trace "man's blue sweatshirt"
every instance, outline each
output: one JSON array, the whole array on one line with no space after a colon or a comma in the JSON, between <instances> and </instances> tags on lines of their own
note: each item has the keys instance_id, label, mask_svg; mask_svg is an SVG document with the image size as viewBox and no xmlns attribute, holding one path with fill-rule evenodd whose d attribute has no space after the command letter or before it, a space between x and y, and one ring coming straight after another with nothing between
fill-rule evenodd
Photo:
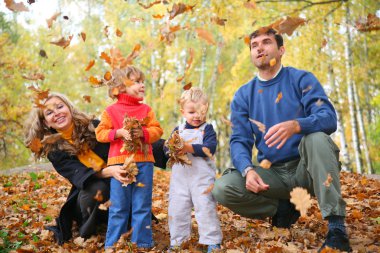
<instances>
[{"instance_id":1,"label":"man's blue sweatshirt","mask_svg":"<svg viewBox=\"0 0 380 253\"><path fill-rule=\"evenodd\" d=\"M303 136L315 132L323 132L327 134L331 134L336 130L337 124L336 114L333 105L331 104L320 83L312 73L290 67L283 67L279 74L273 79L266 81L261 81L256 77L243 86L236 92L231 105L231 111L232 133L230 140L230 147L232 162L237 169L242 172L248 167L253 167L252 160L252 149L254 144L258 150L257 158L259 163L264 159L270 160L271 164L288 161L299 158L298 146ZM275 148L278 144L271 148L265 144L264 135L272 126L288 120L297 120L301 128L301 133L292 136L281 149ZM259 122L265 125L265 133L259 130Z\"/></svg>"}]
</instances>

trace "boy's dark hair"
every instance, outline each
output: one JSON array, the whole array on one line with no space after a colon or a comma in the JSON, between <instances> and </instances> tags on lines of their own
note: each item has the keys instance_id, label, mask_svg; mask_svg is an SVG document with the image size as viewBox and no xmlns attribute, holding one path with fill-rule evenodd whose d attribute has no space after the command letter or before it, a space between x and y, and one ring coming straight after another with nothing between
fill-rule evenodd
<instances>
[{"instance_id":1,"label":"boy's dark hair","mask_svg":"<svg viewBox=\"0 0 380 253\"><path fill-rule=\"evenodd\" d=\"M278 33L277 32L275 29L268 27L263 27L261 28L260 28L251 33L249 37L250 40L249 41L251 42L252 39L264 34L269 35L274 35L278 48L279 48L284 45L282 35ZM249 44L250 50L251 48L251 44L250 42Z\"/></svg>"}]
</instances>

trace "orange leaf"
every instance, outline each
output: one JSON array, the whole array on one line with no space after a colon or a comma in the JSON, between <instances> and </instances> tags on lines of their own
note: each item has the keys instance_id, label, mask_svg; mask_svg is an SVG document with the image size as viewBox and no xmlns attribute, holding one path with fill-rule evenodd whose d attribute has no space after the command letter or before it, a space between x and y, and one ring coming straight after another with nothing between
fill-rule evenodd
<instances>
[{"instance_id":1,"label":"orange leaf","mask_svg":"<svg viewBox=\"0 0 380 253\"><path fill-rule=\"evenodd\" d=\"M193 61L194 55L194 49L192 48L189 49L189 54L190 56L188 60L187 61L185 71L186 71L190 68Z\"/></svg>"},{"instance_id":2,"label":"orange leaf","mask_svg":"<svg viewBox=\"0 0 380 253\"><path fill-rule=\"evenodd\" d=\"M276 64L276 59L274 58L272 58L269 63L271 67L275 66Z\"/></svg>"},{"instance_id":3,"label":"orange leaf","mask_svg":"<svg viewBox=\"0 0 380 253\"><path fill-rule=\"evenodd\" d=\"M204 29L199 28L195 28L195 30L200 38L204 39L205 40L210 44L211 44L215 45L215 41L212 34L208 31Z\"/></svg>"},{"instance_id":4,"label":"orange leaf","mask_svg":"<svg viewBox=\"0 0 380 253\"><path fill-rule=\"evenodd\" d=\"M81 32L80 35L83 41L85 42L86 40L86 33L85 32Z\"/></svg>"},{"instance_id":5,"label":"orange leaf","mask_svg":"<svg viewBox=\"0 0 380 253\"><path fill-rule=\"evenodd\" d=\"M225 21L226 23L227 19L222 19L218 17L212 17L210 18L211 22L212 22L216 24L221 26L225 26Z\"/></svg>"},{"instance_id":6,"label":"orange leaf","mask_svg":"<svg viewBox=\"0 0 380 253\"><path fill-rule=\"evenodd\" d=\"M185 77L186 75L181 76L183 77L179 77L175 80L178 82L181 82Z\"/></svg>"},{"instance_id":7,"label":"orange leaf","mask_svg":"<svg viewBox=\"0 0 380 253\"><path fill-rule=\"evenodd\" d=\"M55 41L51 42L49 43L52 44L62 47L64 49L70 45L73 35L70 35L67 40L63 37L59 40L54 42Z\"/></svg>"},{"instance_id":8,"label":"orange leaf","mask_svg":"<svg viewBox=\"0 0 380 253\"><path fill-rule=\"evenodd\" d=\"M110 72L108 70L104 75L104 79L107 81L111 80L112 76Z\"/></svg>"},{"instance_id":9,"label":"orange leaf","mask_svg":"<svg viewBox=\"0 0 380 253\"><path fill-rule=\"evenodd\" d=\"M28 147L30 148L33 153L37 153L41 150L42 146L41 142L39 138L36 138L32 139L32 140Z\"/></svg>"},{"instance_id":10,"label":"orange leaf","mask_svg":"<svg viewBox=\"0 0 380 253\"><path fill-rule=\"evenodd\" d=\"M22 2L20 3L15 3L14 0L4 0L5 3L7 8L12 11L15 12L29 11L27 7Z\"/></svg>"},{"instance_id":11,"label":"orange leaf","mask_svg":"<svg viewBox=\"0 0 380 253\"><path fill-rule=\"evenodd\" d=\"M183 86L183 90L189 90L192 86L192 82L191 82L187 83L187 84Z\"/></svg>"},{"instance_id":12,"label":"orange leaf","mask_svg":"<svg viewBox=\"0 0 380 253\"><path fill-rule=\"evenodd\" d=\"M363 218L363 214L359 211L355 209L352 211L352 216L354 219L358 219L359 220Z\"/></svg>"},{"instance_id":13,"label":"orange leaf","mask_svg":"<svg viewBox=\"0 0 380 253\"><path fill-rule=\"evenodd\" d=\"M51 28L53 23L56 19L57 17L61 15L61 12L57 12L59 13L55 13L53 16L46 20L49 30Z\"/></svg>"},{"instance_id":14,"label":"orange leaf","mask_svg":"<svg viewBox=\"0 0 380 253\"><path fill-rule=\"evenodd\" d=\"M296 209L300 211L301 215L305 217L307 213L307 210L311 207L312 203L310 194L305 189L300 187L295 187L297 188L293 188L293 189L290 193L291 198L290 201L292 203L295 205Z\"/></svg>"},{"instance_id":15,"label":"orange leaf","mask_svg":"<svg viewBox=\"0 0 380 253\"><path fill-rule=\"evenodd\" d=\"M275 101L276 104L279 103L282 98L283 97L282 92L279 92Z\"/></svg>"},{"instance_id":16,"label":"orange leaf","mask_svg":"<svg viewBox=\"0 0 380 253\"><path fill-rule=\"evenodd\" d=\"M249 46L250 44L250 36L249 35L245 35L244 38L244 43Z\"/></svg>"},{"instance_id":17,"label":"orange leaf","mask_svg":"<svg viewBox=\"0 0 380 253\"><path fill-rule=\"evenodd\" d=\"M265 169L270 169L270 168L272 164L269 160L265 159L261 161L259 165L261 165L259 166Z\"/></svg>"},{"instance_id":18,"label":"orange leaf","mask_svg":"<svg viewBox=\"0 0 380 253\"><path fill-rule=\"evenodd\" d=\"M139 182L135 185L138 187L145 187L145 184L144 184L140 182Z\"/></svg>"},{"instance_id":19,"label":"orange leaf","mask_svg":"<svg viewBox=\"0 0 380 253\"><path fill-rule=\"evenodd\" d=\"M221 74L223 72L224 68L223 64L221 63L222 64L218 64L217 69L218 67L218 73Z\"/></svg>"},{"instance_id":20,"label":"orange leaf","mask_svg":"<svg viewBox=\"0 0 380 253\"><path fill-rule=\"evenodd\" d=\"M91 103L91 96L87 95L83 95L83 100L84 98L85 102Z\"/></svg>"},{"instance_id":21,"label":"orange leaf","mask_svg":"<svg viewBox=\"0 0 380 253\"><path fill-rule=\"evenodd\" d=\"M166 15L155 14L157 15L152 15L153 18L157 19L161 19Z\"/></svg>"},{"instance_id":22,"label":"orange leaf","mask_svg":"<svg viewBox=\"0 0 380 253\"><path fill-rule=\"evenodd\" d=\"M102 84L102 81L97 79L96 77L92 76L90 76L88 80L89 80L89 82L93 85L98 86Z\"/></svg>"},{"instance_id":23,"label":"orange leaf","mask_svg":"<svg viewBox=\"0 0 380 253\"><path fill-rule=\"evenodd\" d=\"M286 33L289 36L291 36L294 31L297 27L305 24L306 22L306 20L302 18L296 17L292 17L286 16L288 17L278 20L272 24L268 26L278 31L278 33L282 34Z\"/></svg>"},{"instance_id":24,"label":"orange leaf","mask_svg":"<svg viewBox=\"0 0 380 253\"><path fill-rule=\"evenodd\" d=\"M207 194L211 193L214 187L214 184L212 184L201 194Z\"/></svg>"},{"instance_id":25,"label":"orange leaf","mask_svg":"<svg viewBox=\"0 0 380 253\"><path fill-rule=\"evenodd\" d=\"M101 52L100 58L105 60L107 62L105 63L111 64L111 60L110 56L106 53L105 52Z\"/></svg>"},{"instance_id":26,"label":"orange leaf","mask_svg":"<svg viewBox=\"0 0 380 253\"><path fill-rule=\"evenodd\" d=\"M29 211L30 210L30 206L26 204L25 204L21 206L22 209L26 211Z\"/></svg>"},{"instance_id":27,"label":"orange leaf","mask_svg":"<svg viewBox=\"0 0 380 253\"><path fill-rule=\"evenodd\" d=\"M132 86L132 84L133 86L135 82L129 79L125 79L124 81L124 85L128 87Z\"/></svg>"},{"instance_id":28,"label":"orange leaf","mask_svg":"<svg viewBox=\"0 0 380 253\"><path fill-rule=\"evenodd\" d=\"M121 30L117 29L116 32L116 36L120 37L124 34L123 33Z\"/></svg>"},{"instance_id":29,"label":"orange leaf","mask_svg":"<svg viewBox=\"0 0 380 253\"><path fill-rule=\"evenodd\" d=\"M94 65L95 64L95 60L91 60L88 64L86 68L85 67L85 71L87 71L91 69Z\"/></svg>"},{"instance_id":30,"label":"orange leaf","mask_svg":"<svg viewBox=\"0 0 380 253\"><path fill-rule=\"evenodd\" d=\"M172 7L172 10L168 11L169 15L170 13L169 20L171 20L178 15L188 11L192 11L192 9L196 6L194 5L192 6L181 3L176 4L174 3Z\"/></svg>"},{"instance_id":31,"label":"orange leaf","mask_svg":"<svg viewBox=\"0 0 380 253\"><path fill-rule=\"evenodd\" d=\"M95 196L94 197L95 200L99 202L102 202L103 201L103 197L102 192L101 190L97 190L97 192Z\"/></svg>"}]
</instances>

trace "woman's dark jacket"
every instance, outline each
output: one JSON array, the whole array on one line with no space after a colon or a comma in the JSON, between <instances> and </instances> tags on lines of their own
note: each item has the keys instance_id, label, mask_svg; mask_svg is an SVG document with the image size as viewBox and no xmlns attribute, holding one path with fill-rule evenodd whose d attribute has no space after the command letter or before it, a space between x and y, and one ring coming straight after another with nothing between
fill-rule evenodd
<instances>
[{"instance_id":1,"label":"woman's dark jacket","mask_svg":"<svg viewBox=\"0 0 380 253\"><path fill-rule=\"evenodd\" d=\"M48 158L57 172L64 177L69 180L72 186L66 201L62 207L59 216L56 220L57 225L46 227L49 230L54 232L57 242L61 245L72 237L72 223L75 218L75 211L77 203L77 200L80 190L84 189L89 182L96 177L95 175L96 171L91 168L89 168L80 162L77 156L68 154L67 152L61 151L53 151L48 154ZM163 152L163 148L164 140L161 139L152 145L155 159L156 159L155 166L165 169L167 160ZM92 150L94 152L107 163L109 147L109 143L103 143L97 142L95 146ZM95 127L99 124L99 120L94 120L93 123ZM109 178L104 178L103 180L109 185Z\"/></svg>"}]
</instances>

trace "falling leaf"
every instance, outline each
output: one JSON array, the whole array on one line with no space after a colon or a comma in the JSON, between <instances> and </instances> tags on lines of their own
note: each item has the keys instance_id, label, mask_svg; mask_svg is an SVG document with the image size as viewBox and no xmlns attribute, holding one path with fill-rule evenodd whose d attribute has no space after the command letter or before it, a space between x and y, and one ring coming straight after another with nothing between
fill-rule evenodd
<instances>
[{"instance_id":1,"label":"falling leaf","mask_svg":"<svg viewBox=\"0 0 380 253\"><path fill-rule=\"evenodd\" d=\"M166 15L155 14L157 15L152 15L153 18L157 19L161 19Z\"/></svg>"},{"instance_id":2,"label":"falling leaf","mask_svg":"<svg viewBox=\"0 0 380 253\"><path fill-rule=\"evenodd\" d=\"M317 106L320 106L324 104L324 103L322 99L318 99L316 103Z\"/></svg>"},{"instance_id":3,"label":"falling leaf","mask_svg":"<svg viewBox=\"0 0 380 253\"><path fill-rule=\"evenodd\" d=\"M85 32L81 32L80 35L84 43L86 40L86 33Z\"/></svg>"},{"instance_id":4,"label":"falling leaf","mask_svg":"<svg viewBox=\"0 0 380 253\"><path fill-rule=\"evenodd\" d=\"M262 133L265 133L266 129L266 126L262 123L260 122L249 118L249 122L250 121L255 124Z\"/></svg>"},{"instance_id":5,"label":"falling leaf","mask_svg":"<svg viewBox=\"0 0 380 253\"><path fill-rule=\"evenodd\" d=\"M277 61L276 60L275 58L272 58L269 63L269 64L271 67L275 66Z\"/></svg>"},{"instance_id":6,"label":"falling leaf","mask_svg":"<svg viewBox=\"0 0 380 253\"><path fill-rule=\"evenodd\" d=\"M138 187L145 187L145 184L144 184L140 182L139 182L135 185Z\"/></svg>"},{"instance_id":7,"label":"falling leaf","mask_svg":"<svg viewBox=\"0 0 380 253\"><path fill-rule=\"evenodd\" d=\"M301 93L305 93L312 89L312 85L309 85L308 87L301 91L303 92Z\"/></svg>"},{"instance_id":8,"label":"falling leaf","mask_svg":"<svg viewBox=\"0 0 380 253\"><path fill-rule=\"evenodd\" d=\"M144 18L134 17L130 18L130 21L133 22L141 22L145 20Z\"/></svg>"},{"instance_id":9,"label":"falling leaf","mask_svg":"<svg viewBox=\"0 0 380 253\"><path fill-rule=\"evenodd\" d=\"M306 217L307 211L311 206L312 204L311 197L309 193L303 188L299 187L295 187L290 193L291 198L290 201L290 202L294 204L297 210L300 211L301 215L302 216Z\"/></svg>"},{"instance_id":10,"label":"falling leaf","mask_svg":"<svg viewBox=\"0 0 380 253\"><path fill-rule=\"evenodd\" d=\"M181 82L185 77L185 75L182 76L177 78L176 80L177 82Z\"/></svg>"},{"instance_id":11,"label":"falling leaf","mask_svg":"<svg viewBox=\"0 0 380 253\"><path fill-rule=\"evenodd\" d=\"M256 4L255 1L250 2L252 1L250 0L246 0L248 1L244 3L244 7L248 9L254 9L256 8Z\"/></svg>"},{"instance_id":12,"label":"falling leaf","mask_svg":"<svg viewBox=\"0 0 380 253\"><path fill-rule=\"evenodd\" d=\"M178 15L188 11L192 11L195 6L194 4L193 6L182 4L184 3L177 3L179 4L174 3L172 7L172 10L168 11L169 15L169 20L171 20Z\"/></svg>"},{"instance_id":13,"label":"falling leaf","mask_svg":"<svg viewBox=\"0 0 380 253\"><path fill-rule=\"evenodd\" d=\"M113 203L109 200L104 203L100 204L98 208L101 210L105 210L104 211L108 210L108 209L112 204Z\"/></svg>"},{"instance_id":14,"label":"falling leaf","mask_svg":"<svg viewBox=\"0 0 380 253\"><path fill-rule=\"evenodd\" d=\"M112 75L108 70L104 75L104 79L107 81L111 80L112 76Z\"/></svg>"},{"instance_id":15,"label":"falling leaf","mask_svg":"<svg viewBox=\"0 0 380 253\"><path fill-rule=\"evenodd\" d=\"M104 52L101 52L100 58L105 60L107 62L105 63L111 64L111 60L110 56L107 56L109 55Z\"/></svg>"},{"instance_id":16,"label":"falling leaf","mask_svg":"<svg viewBox=\"0 0 380 253\"><path fill-rule=\"evenodd\" d=\"M34 1L36 0L27 0L28 4L30 4L30 5L36 2Z\"/></svg>"},{"instance_id":17,"label":"falling leaf","mask_svg":"<svg viewBox=\"0 0 380 253\"><path fill-rule=\"evenodd\" d=\"M29 80L35 81L38 80L44 80L45 78L44 74L40 73L35 73L33 74L28 76L24 75L22 75L22 78Z\"/></svg>"},{"instance_id":18,"label":"falling leaf","mask_svg":"<svg viewBox=\"0 0 380 253\"><path fill-rule=\"evenodd\" d=\"M194 55L194 50L193 48L189 48L189 57L186 63L186 66L185 71L186 71L190 68L193 61Z\"/></svg>"},{"instance_id":19,"label":"falling leaf","mask_svg":"<svg viewBox=\"0 0 380 253\"><path fill-rule=\"evenodd\" d=\"M321 46L321 48L324 48L327 44L328 43L326 39L323 39Z\"/></svg>"},{"instance_id":20,"label":"falling leaf","mask_svg":"<svg viewBox=\"0 0 380 253\"><path fill-rule=\"evenodd\" d=\"M83 99L86 101L84 102L91 103L91 96L87 95L83 95Z\"/></svg>"},{"instance_id":21,"label":"falling leaf","mask_svg":"<svg viewBox=\"0 0 380 253\"><path fill-rule=\"evenodd\" d=\"M143 7L144 9L148 9L157 4L161 3L161 0L158 0L151 3L147 5L142 4L140 1L141 0L139 0L137 1L139 5Z\"/></svg>"},{"instance_id":22,"label":"falling leaf","mask_svg":"<svg viewBox=\"0 0 380 253\"><path fill-rule=\"evenodd\" d=\"M131 53L127 56L126 60L126 64L132 64L134 59L140 54L141 46L140 44L136 44L133 49Z\"/></svg>"},{"instance_id":23,"label":"falling leaf","mask_svg":"<svg viewBox=\"0 0 380 253\"><path fill-rule=\"evenodd\" d=\"M212 22L216 24L221 26L225 26L225 21L226 23L227 19L222 19L218 17L212 17L210 18L211 22Z\"/></svg>"},{"instance_id":24,"label":"falling leaf","mask_svg":"<svg viewBox=\"0 0 380 253\"><path fill-rule=\"evenodd\" d=\"M250 36L248 35L246 35L242 38L244 38L244 43L249 46L250 44Z\"/></svg>"},{"instance_id":25,"label":"falling leaf","mask_svg":"<svg viewBox=\"0 0 380 253\"><path fill-rule=\"evenodd\" d=\"M258 92L259 94L263 93L263 89L259 89Z\"/></svg>"},{"instance_id":26,"label":"falling leaf","mask_svg":"<svg viewBox=\"0 0 380 253\"><path fill-rule=\"evenodd\" d=\"M88 80L92 85L96 87L102 85L102 81L97 79L96 77L92 76L90 76Z\"/></svg>"},{"instance_id":27,"label":"falling leaf","mask_svg":"<svg viewBox=\"0 0 380 253\"><path fill-rule=\"evenodd\" d=\"M195 30L200 38L204 39L205 40L210 44L215 45L215 41L212 34L208 31L204 29L200 28L195 28Z\"/></svg>"},{"instance_id":28,"label":"falling leaf","mask_svg":"<svg viewBox=\"0 0 380 253\"><path fill-rule=\"evenodd\" d=\"M109 26L107 24L103 29L103 33L108 39L109 33L109 28L108 30Z\"/></svg>"},{"instance_id":29,"label":"falling leaf","mask_svg":"<svg viewBox=\"0 0 380 253\"><path fill-rule=\"evenodd\" d=\"M328 172L327 177L324 183L323 184L324 186L328 188L329 186L330 188L330 185L333 180L333 177L332 179L330 172L329 174Z\"/></svg>"},{"instance_id":30,"label":"falling leaf","mask_svg":"<svg viewBox=\"0 0 380 253\"><path fill-rule=\"evenodd\" d=\"M95 64L95 60L91 60L88 64L86 68L85 67L85 71L89 71L94 65Z\"/></svg>"},{"instance_id":31,"label":"falling leaf","mask_svg":"<svg viewBox=\"0 0 380 253\"><path fill-rule=\"evenodd\" d=\"M183 90L189 90L192 86L192 82L191 82L187 83L187 84L183 86Z\"/></svg>"},{"instance_id":32,"label":"falling leaf","mask_svg":"<svg viewBox=\"0 0 380 253\"><path fill-rule=\"evenodd\" d=\"M116 30L116 36L120 37L124 34L123 33L121 30L117 29Z\"/></svg>"},{"instance_id":33,"label":"falling leaf","mask_svg":"<svg viewBox=\"0 0 380 253\"><path fill-rule=\"evenodd\" d=\"M96 195L95 194L94 198L96 201L101 202L103 201L103 197L102 192L101 190L97 190Z\"/></svg>"},{"instance_id":34,"label":"falling leaf","mask_svg":"<svg viewBox=\"0 0 380 253\"><path fill-rule=\"evenodd\" d=\"M65 16L62 17L66 20L69 20L69 17L65 15Z\"/></svg>"},{"instance_id":35,"label":"falling leaf","mask_svg":"<svg viewBox=\"0 0 380 253\"><path fill-rule=\"evenodd\" d=\"M282 92L279 92L275 101L276 104L279 103L282 98L283 97Z\"/></svg>"},{"instance_id":36,"label":"falling leaf","mask_svg":"<svg viewBox=\"0 0 380 253\"><path fill-rule=\"evenodd\" d=\"M55 134L45 135L41 142L44 145L49 144L53 144L55 143L62 138L62 137L61 133L57 133Z\"/></svg>"},{"instance_id":37,"label":"falling leaf","mask_svg":"<svg viewBox=\"0 0 380 253\"><path fill-rule=\"evenodd\" d=\"M214 187L214 184L212 184L201 194L207 194L211 193Z\"/></svg>"},{"instance_id":38,"label":"falling leaf","mask_svg":"<svg viewBox=\"0 0 380 253\"><path fill-rule=\"evenodd\" d=\"M48 57L45 50L41 49L39 52L39 55L42 57L47 59Z\"/></svg>"},{"instance_id":39,"label":"falling leaf","mask_svg":"<svg viewBox=\"0 0 380 253\"><path fill-rule=\"evenodd\" d=\"M61 12L57 12L59 13L56 13L48 19L46 21L49 29L51 28L53 23L57 18L57 17L61 15Z\"/></svg>"},{"instance_id":40,"label":"falling leaf","mask_svg":"<svg viewBox=\"0 0 380 253\"><path fill-rule=\"evenodd\" d=\"M356 27L358 31L363 32L368 32L373 31L380 30L380 18L377 16L373 14L369 13L366 19L358 19L356 22Z\"/></svg>"},{"instance_id":41,"label":"falling leaf","mask_svg":"<svg viewBox=\"0 0 380 253\"><path fill-rule=\"evenodd\" d=\"M29 9L24 5L25 4L21 2L19 3L15 3L14 0L4 0L5 3L7 8L12 11L15 12L29 11Z\"/></svg>"},{"instance_id":42,"label":"falling leaf","mask_svg":"<svg viewBox=\"0 0 380 253\"><path fill-rule=\"evenodd\" d=\"M32 139L32 140L28 147L30 148L33 153L39 153L40 149L41 151L42 146L41 142L39 138L36 138Z\"/></svg>"},{"instance_id":43,"label":"falling leaf","mask_svg":"<svg viewBox=\"0 0 380 253\"><path fill-rule=\"evenodd\" d=\"M63 37L59 40L57 41L53 41L49 43L52 44L62 47L64 49L70 45L73 35L70 35L67 40Z\"/></svg>"},{"instance_id":44,"label":"falling leaf","mask_svg":"<svg viewBox=\"0 0 380 253\"><path fill-rule=\"evenodd\" d=\"M270 169L270 168L272 164L269 160L265 159L261 161L259 165L261 165L259 166L265 169Z\"/></svg>"},{"instance_id":45,"label":"falling leaf","mask_svg":"<svg viewBox=\"0 0 380 253\"><path fill-rule=\"evenodd\" d=\"M292 17L286 16L288 17L279 20L268 26L274 29L279 33L282 34L286 33L289 36L291 36L295 29L300 26L305 24L306 22L306 20L302 18L296 17Z\"/></svg>"},{"instance_id":46,"label":"falling leaf","mask_svg":"<svg viewBox=\"0 0 380 253\"><path fill-rule=\"evenodd\" d=\"M223 64L221 62L220 65L219 63L217 67L218 69L218 73L221 74L223 72L224 68Z\"/></svg>"}]
</instances>

